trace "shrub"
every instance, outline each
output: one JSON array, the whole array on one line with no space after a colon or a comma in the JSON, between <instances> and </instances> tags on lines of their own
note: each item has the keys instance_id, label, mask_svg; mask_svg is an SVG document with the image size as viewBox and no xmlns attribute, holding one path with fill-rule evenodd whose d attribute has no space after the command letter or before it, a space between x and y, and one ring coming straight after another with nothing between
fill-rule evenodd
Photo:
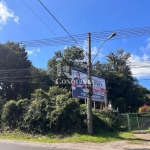
<instances>
[{"instance_id":1,"label":"shrub","mask_svg":"<svg viewBox=\"0 0 150 150\"><path fill-rule=\"evenodd\" d=\"M25 114L27 110L29 105L30 105L30 101L27 99L22 99L17 102L18 110L18 115L17 126L21 128L22 128L22 127L24 124L24 120Z\"/></svg>"},{"instance_id":2,"label":"shrub","mask_svg":"<svg viewBox=\"0 0 150 150\"><path fill-rule=\"evenodd\" d=\"M71 98L70 99L69 98L62 108L57 107L52 113L51 120L51 127L55 132L64 133L83 132L85 128L84 118L80 113L80 105L77 99Z\"/></svg>"},{"instance_id":3,"label":"shrub","mask_svg":"<svg viewBox=\"0 0 150 150\"><path fill-rule=\"evenodd\" d=\"M149 112L150 112L150 106L146 105L144 105L140 107L138 112L140 113Z\"/></svg>"},{"instance_id":4,"label":"shrub","mask_svg":"<svg viewBox=\"0 0 150 150\"><path fill-rule=\"evenodd\" d=\"M18 112L18 107L16 103L16 101L12 100L11 100L5 104L2 110L2 122L6 125L4 126L9 126L11 128L15 128L17 126Z\"/></svg>"},{"instance_id":5,"label":"shrub","mask_svg":"<svg viewBox=\"0 0 150 150\"><path fill-rule=\"evenodd\" d=\"M50 109L48 101L47 99L44 99L40 100L36 100L32 101L32 102L29 106L27 111L25 115L24 121L25 121L23 126L24 128L25 129L26 129L31 132L40 132L40 133L45 131L49 129L48 128L49 120L47 115L50 114L51 108Z\"/></svg>"},{"instance_id":6,"label":"shrub","mask_svg":"<svg viewBox=\"0 0 150 150\"><path fill-rule=\"evenodd\" d=\"M93 126L94 132L99 132L100 130L113 131L117 129L118 127L118 123L116 119L116 114L112 112L106 111L94 110L93 113Z\"/></svg>"}]
</instances>

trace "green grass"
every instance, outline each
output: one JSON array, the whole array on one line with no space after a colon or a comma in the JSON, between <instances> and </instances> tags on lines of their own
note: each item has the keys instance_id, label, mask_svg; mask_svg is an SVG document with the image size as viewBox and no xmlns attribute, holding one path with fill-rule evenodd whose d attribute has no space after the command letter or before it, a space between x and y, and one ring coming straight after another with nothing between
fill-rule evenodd
<instances>
[{"instance_id":1,"label":"green grass","mask_svg":"<svg viewBox=\"0 0 150 150\"><path fill-rule=\"evenodd\" d=\"M134 135L134 134L126 132L110 132L102 131L98 133L93 135L83 134L79 134L75 133L75 134L68 136L60 135L48 134L44 136L42 135L37 135L33 136L32 134L29 134L17 131L12 131L14 132L6 132L5 135L0 135L0 139L4 139L19 140L31 141L38 142L58 143L64 143L71 142L69 143L76 142L93 142L100 143L112 141L119 140L128 140L130 139L135 140L133 139L137 140Z\"/></svg>"}]
</instances>

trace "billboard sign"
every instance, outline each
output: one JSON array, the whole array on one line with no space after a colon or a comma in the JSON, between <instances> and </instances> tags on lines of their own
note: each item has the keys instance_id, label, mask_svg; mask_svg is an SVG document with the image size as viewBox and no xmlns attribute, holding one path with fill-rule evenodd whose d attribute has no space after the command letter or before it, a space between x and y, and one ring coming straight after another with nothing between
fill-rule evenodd
<instances>
[{"instance_id":1,"label":"billboard sign","mask_svg":"<svg viewBox=\"0 0 150 150\"><path fill-rule=\"evenodd\" d=\"M76 98L86 99L87 97L87 74L84 72L80 71L76 69L72 69L72 96ZM104 95L106 90L105 79L101 78L97 76L92 76L93 89L93 93L92 100L97 101L105 102L104 101Z\"/></svg>"}]
</instances>

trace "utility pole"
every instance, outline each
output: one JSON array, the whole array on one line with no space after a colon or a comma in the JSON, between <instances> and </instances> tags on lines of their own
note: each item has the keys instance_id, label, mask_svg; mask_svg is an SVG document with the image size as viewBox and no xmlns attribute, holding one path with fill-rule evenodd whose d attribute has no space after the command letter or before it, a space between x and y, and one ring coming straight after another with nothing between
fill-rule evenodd
<instances>
[{"instance_id":1,"label":"utility pole","mask_svg":"<svg viewBox=\"0 0 150 150\"><path fill-rule=\"evenodd\" d=\"M92 96L93 92L92 87L93 86L92 83L93 85L91 78L91 66L92 68L91 61L91 33L88 33L88 54L87 69L87 80L88 78L87 82L88 80L87 87L88 85L87 92L87 129L89 134L92 134L93 132L93 124L92 109Z\"/></svg>"}]
</instances>

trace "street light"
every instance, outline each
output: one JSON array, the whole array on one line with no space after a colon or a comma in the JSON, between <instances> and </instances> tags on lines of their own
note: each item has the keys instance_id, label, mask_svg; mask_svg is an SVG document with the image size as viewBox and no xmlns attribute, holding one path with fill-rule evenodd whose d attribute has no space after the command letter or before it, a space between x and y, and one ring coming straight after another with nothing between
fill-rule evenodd
<instances>
[{"instance_id":1,"label":"street light","mask_svg":"<svg viewBox=\"0 0 150 150\"><path fill-rule=\"evenodd\" d=\"M106 41L110 39L116 35L116 33L112 33L102 44L99 49L94 58L91 63L91 35L89 32L88 37L88 55L87 70L87 77L88 81L87 85L88 83L87 94L87 125L88 133L91 134L93 133L93 126L92 111L92 94L93 90L92 89L93 87L91 77L91 69L92 63L102 47Z\"/></svg>"},{"instance_id":2,"label":"street light","mask_svg":"<svg viewBox=\"0 0 150 150\"><path fill-rule=\"evenodd\" d=\"M116 36L116 33L113 33L107 38L110 39L115 36Z\"/></svg>"},{"instance_id":3,"label":"street light","mask_svg":"<svg viewBox=\"0 0 150 150\"><path fill-rule=\"evenodd\" d=\"M92 64L94 60L97 55L106 41L107 41L113 37L116 36L116 33L112 33L102 44L99 49L92 61Z\"/></svg>"}]
</instances>

